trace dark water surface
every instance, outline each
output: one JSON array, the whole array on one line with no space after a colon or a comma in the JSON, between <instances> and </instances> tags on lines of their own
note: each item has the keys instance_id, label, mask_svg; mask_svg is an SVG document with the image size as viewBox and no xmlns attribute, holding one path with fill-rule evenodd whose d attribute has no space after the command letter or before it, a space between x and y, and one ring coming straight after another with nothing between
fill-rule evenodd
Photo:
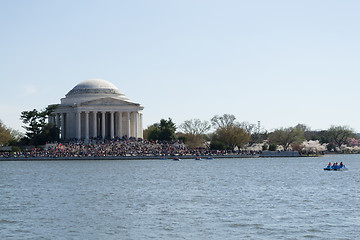
<instances>
[{"instance_id":1,"label":"dark water surface","mask_svg":"<svg viewBox=\"0 0 360 240\"><path fill-rule=\"evenodd\" d=\"M170 160L91 161L40 161L12 162L0 161L0 239L246 239L360 239L360 155L338 155L315 158L299 158L219 159L198 161L194 160L184 160L179 162ZM350 170L342 172L327 172L322 169L330 161L343 161Z\"/></svg>"}]
</instances>

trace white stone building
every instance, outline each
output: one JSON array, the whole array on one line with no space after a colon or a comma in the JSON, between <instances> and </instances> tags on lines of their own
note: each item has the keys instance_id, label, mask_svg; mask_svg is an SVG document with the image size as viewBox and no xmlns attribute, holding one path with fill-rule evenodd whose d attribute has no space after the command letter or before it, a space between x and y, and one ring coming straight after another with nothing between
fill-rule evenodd
<instances>
[{"instance_id":1,"label":"white stone building","mask_svg":"<svg viewBox=\"0 0 360 240\"><path fill-rule=\"evenodd\" d=\"M61 104L59 104L55 111L55 116L49 119L60 129L60 138L64 140L73 139L82 139L87 140L91 138L106 138L111 139L117 137L121 138L126 137L143 138L142 112L143 108L140 104L131 102L119 89L110 82L100 79L91 79L80 83L67 93L65 98L61 98Z\"/></svg>"}]
</instances>

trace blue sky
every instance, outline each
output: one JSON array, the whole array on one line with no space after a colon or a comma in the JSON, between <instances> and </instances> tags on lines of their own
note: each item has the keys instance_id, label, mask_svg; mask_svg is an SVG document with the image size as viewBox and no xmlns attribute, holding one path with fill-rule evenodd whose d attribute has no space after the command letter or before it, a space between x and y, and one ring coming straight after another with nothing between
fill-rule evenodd
<instances>
[{"instance_id":1,"label":"blue sky","mask_svg":"<svg viewBox=\"0 0 360 240\"><path fill-rule=\"evenodd\" d=\"M262 127L271 130L276 128L293 126L299 123L305 124L314 129L326 129L333 125L347 125L360 133L359 93L360 89L360 44L359 16L360 1L303 0L299 1L196 1L122 1L118 0L86 1L24 1L0 0L0 71L1 75L0 118L7 126L23 131L19 118L21 110L43 109L49 104L60 103L60 99L78 83L91 78L101 78L113 83L133 101L144 105L144 128L169 116L178 125L187 120L195 118L209 121L215 114L233 113L238 120L253 123L261 122Z\"/></svg>"}]
</instances>

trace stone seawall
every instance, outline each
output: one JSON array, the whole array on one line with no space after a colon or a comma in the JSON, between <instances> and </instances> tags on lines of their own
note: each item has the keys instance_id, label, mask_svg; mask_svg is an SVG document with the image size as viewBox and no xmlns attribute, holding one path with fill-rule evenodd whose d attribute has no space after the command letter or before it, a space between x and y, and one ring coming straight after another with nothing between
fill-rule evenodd
<instances>
[{"instance_id":1,"label":"stone seawall","mask_svg":"<svg viewBox=\"0 0 360 240\"><path fill-rule=\"evenodd\" d=\"M300 155L298 151L279 151L281 152L273 151L265 151L258 156L263 157L300 157Z\"/></svg>"}]
</instances>

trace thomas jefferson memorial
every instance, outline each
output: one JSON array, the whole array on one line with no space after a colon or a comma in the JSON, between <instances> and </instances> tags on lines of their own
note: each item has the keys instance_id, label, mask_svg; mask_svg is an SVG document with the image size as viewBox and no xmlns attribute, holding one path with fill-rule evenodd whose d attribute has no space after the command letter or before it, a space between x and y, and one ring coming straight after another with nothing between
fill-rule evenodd
<instances>
[{"instance_id":1,"label":"thomas jefferson memorial","mask_svg":"<svg viewBox=\"0 0 360 240\"><path fill-rule=\"evenodd\" d=\"M110 82L100 79L91 79L80 83L67 93L65 97L61 99L61 104L59 104L54 113L54 117L48 119L60 128L61 139L65 140L72 139L82 139L87 140L91 138L104 138L126 137L143 138L142 113L143 108L140 104L131 102L119 89Z\"/></svg>"}]
</instances>

